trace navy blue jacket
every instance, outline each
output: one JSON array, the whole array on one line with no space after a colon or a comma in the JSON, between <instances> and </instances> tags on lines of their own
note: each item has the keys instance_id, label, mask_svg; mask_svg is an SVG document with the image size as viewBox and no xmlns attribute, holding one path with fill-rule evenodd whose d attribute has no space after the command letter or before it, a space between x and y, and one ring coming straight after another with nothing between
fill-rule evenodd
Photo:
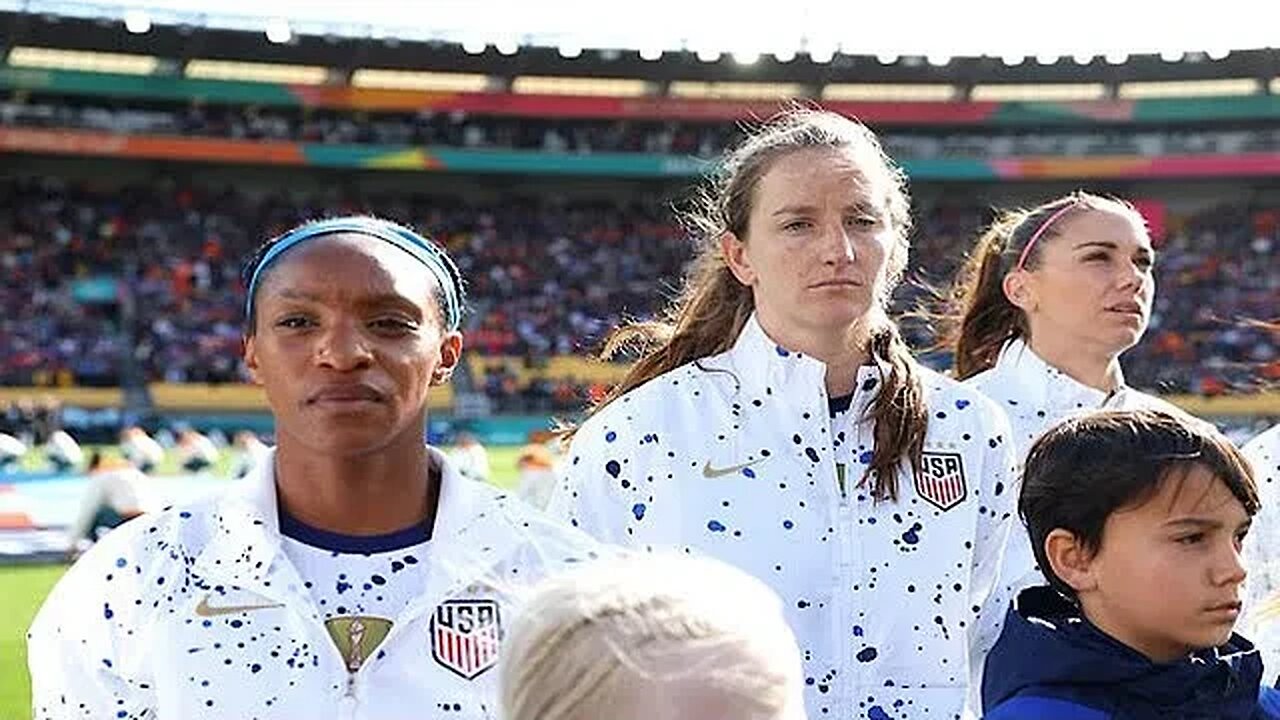
<instances>
[{"instance_id":1,"label":"navy blue jacket","mask_svg":"<svg viewBox=\"0 0 1280 720\"><path fill-rule=\"evenodd\" d=\"M1165 664L1155 663L1133 649L1104 634L1081 616L1079 609L1048 586L1025 589L1008 613L999 639L986 660L982 693L985 720L1269 720L1280 717L1280 704L1276 690L1259 691L1263 663L1251 642L1234 634L1223 647L1201 651L1181 661Z\"/></svg>"}]
</instances>

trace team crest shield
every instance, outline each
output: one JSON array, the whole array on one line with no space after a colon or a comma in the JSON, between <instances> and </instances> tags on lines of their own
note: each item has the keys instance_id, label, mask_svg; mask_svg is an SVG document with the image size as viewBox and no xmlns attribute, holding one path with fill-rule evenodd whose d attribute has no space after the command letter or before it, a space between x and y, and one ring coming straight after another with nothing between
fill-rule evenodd
<instances>
[{"instance_id":1,"label":"team crest shield","mask_svg":"<svg viewBox=\"0 0 1280 720\"><path fill-rule=\"evenodd\" d=\"M961 455L956 453L924 452L922 456L921 471L915 479L915 488L917 495L942 511L951 510L967 498L967 487Z\"/></svg>"},{"instance_id":2,"label":"team crest shield","mask_svg":"<svg viewBox=\"0 0 1280 720\"><path fill-rule=\"evenodd\" d=\"M438 605L430 622L431 645L433 658L441 665L467 680L473 680L497 664L502 631L499 606L496 601L488 599L452 599Z\"/></svg>"}]
</instances>

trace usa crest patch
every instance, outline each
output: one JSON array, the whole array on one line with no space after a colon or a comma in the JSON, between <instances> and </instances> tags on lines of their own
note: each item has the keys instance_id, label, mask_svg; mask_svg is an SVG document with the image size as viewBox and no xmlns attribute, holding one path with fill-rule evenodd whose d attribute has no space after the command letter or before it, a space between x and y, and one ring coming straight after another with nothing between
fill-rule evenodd
<instances>
[{"instance_id":1,"label":"usa crest patch","mask_svg":"<svg viewBox=\"0 0 1280 720\"><path fill-rule=\"evenodd\" d=\"M499 604L492 599L451 599L437 606L430 623L432 655L436 662L465 679L472 680L497 664L502 633Z\"/></svg>"},{"instance_id":2,"label":"usa crest patch","mask_svg":"<svg viewBox=\"0 0 1280 720\"><path fill-rule=\"evenodd\" d=\"M967 498L967 485L961 455L956 453L924 452L922 456L921 471L915 479L915 489L918 496L943 511L951 510Z\"/></svg>"}]
</instances>

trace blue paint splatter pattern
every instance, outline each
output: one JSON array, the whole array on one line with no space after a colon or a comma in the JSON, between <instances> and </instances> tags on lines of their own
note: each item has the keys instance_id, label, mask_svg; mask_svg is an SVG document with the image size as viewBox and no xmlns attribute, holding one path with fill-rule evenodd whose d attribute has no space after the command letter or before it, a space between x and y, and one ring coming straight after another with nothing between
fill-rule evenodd
<instances>
[{"instance_id":1,"label":"blue paint splatter pattern","mask_svg":"<svg viewBox=\"0 0 1280 720\"><path fill-rule=\"evenodd\" d=\"M881 387L877 369L861 369L850 410L831 418L824 389L825 365L794 351L780 352L752 318L732 350L671 371L621 397L588 420L575 434L563 478L550 510L603 540L639 549L703 553L727 561L764 580L779 593L801 648L809 718L955 718L963 712L970 683L978 680L982 657L994 642L1008 601L996 591L997 559L1012 527L1014 489L1008 424L1001 411L979 393L926 370L922 382L931 411L924 450L958 457L966 493L962 501L945 511L921 494L935 493L902 469L897 501L875 502L863 480L874 446L873 427L859 420ZM664 438L658 445L640 443L650 433ZM845 467L843 493L837 479L837 465ZM638 502L648 508L641 518L632 511Z\"/></svg>"},{"instance_id":2,"label":"blue paint splatter pattern","mask_svg":"<svg viewBox=\"0 0 1280 720\"><path fill-rule=\"evenodd\" d=\"M340 706L354 718L489 718L496 713L496 672L486 672L469 681L433 658L429 626L437 606L446 599L496 600L504 624L516 617L528 585L553 572L597 555L599 546L580 533L550 521L494 488L462 479L444 457L432 452L446 467L435 540L395 553L333 558L327 551L286 549L269 513L275 506L275 488L268 461L235 491L138 519L110 534L68 571L45 602L28 635L35 720L102 718L256 718L267 720L333 716ZM324 624L327 617L362 613L394 616L390 633L352 674Z\"/></svg>"}]
</instances>

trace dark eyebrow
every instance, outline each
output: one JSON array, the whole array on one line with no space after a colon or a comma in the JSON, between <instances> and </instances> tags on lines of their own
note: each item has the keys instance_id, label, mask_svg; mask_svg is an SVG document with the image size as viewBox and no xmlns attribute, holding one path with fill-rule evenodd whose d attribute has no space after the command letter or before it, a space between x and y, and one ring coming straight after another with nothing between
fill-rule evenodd
<instances>
[{"instance_id":1,"label":"dark eyebrow","mask_svg":"<svg viewBox=\"0 0 1280 720\"><path fill-rule=\"evenodd\" d=\"M1091 248L1095 248L1111 250L1118 250L1119 246L1116 242L1101 240L1085 240L1076 245L1072 250L1081 250ZM1153 259L1157 256L1154 248L1140 246L1135 249L1134 254Z\"/></svg>"},{"instance_id":2,"label":"dark eyebrow","mask_svg":"<svg viewBox=\"0 0 1280 720\"><path fill-rule=\"evenodd\" d=\"M812 214L818 211L817 206L807 205L786 205L776 210L772 213L773 217L791 214ZM873 213L877 214L881 211L872 203L867 201L861 201L846 205L845 210L853 210L858 212Z\"/></svg>"},{"instance_id":3,"label":"dark eyebrow","mask_svg":"<svg viewBox=\"0 0 1280 720\"><path fill-rule=\"evenodd\" d=\"M285 288L278 292L279 296L285 299L292 300L298 300L312 302L318 302L322 299L315 294L295 289Z\"/></svg>"},{"instance_id":4,"label":"dark eyebrow","mask_svg":"<svg viewBox=\"0 0 1280 720\"><path fill-rule=\"evenodd\" d=\"M1112 241L1092 240L1088 240L1077 243L1073 249L1077 250L1092 247L1097 247L1114 250L1118 249L1118 245Z\"/></svg>"},{"instance_id":5,"label":"dark eyebrow","mask_svg":"<svg viewBox=\"0 0 1280 720\"><path fill-rule=\"evenodd\" d=\"M1211 530L1223 527L1223 523L1219 521L1206 518L1194 517L1180 517L1168 520L1163 524L1167 527L1184 527L1188 529L1196 529Z\"/></svg>"},{"instance_id":6,"label":"dark eyebrow","mask_svg":"<svg viewBox=\"0 0 1280 720\"><path fill-rule=\"evenodd\" d=\"M362 307L380 307L392 305L415 311L421 310L418 305L407 298L396 293L381 293L360 299L356 303ZM286 288L279 291L279 297L286 300L319 303L324 303L324 298L317 294L303 290Z\"/></svg>"},{"instance_id":7,"label":"dark eyebrow","mask_svg":"<svg viewBox=\"0 0 1280 720\"><path fill-rule=\"evenodd\" d=\"M1226 524L1220 521L1206 518L1196 517L1179 517L1167 521L1163 524L1167 527L1208 530L1215 530L1223 528ZM1237 530L1246 530L1252 527L1252 518L1247 518L1237 526Z\"/></svg>"}]
</instances>

